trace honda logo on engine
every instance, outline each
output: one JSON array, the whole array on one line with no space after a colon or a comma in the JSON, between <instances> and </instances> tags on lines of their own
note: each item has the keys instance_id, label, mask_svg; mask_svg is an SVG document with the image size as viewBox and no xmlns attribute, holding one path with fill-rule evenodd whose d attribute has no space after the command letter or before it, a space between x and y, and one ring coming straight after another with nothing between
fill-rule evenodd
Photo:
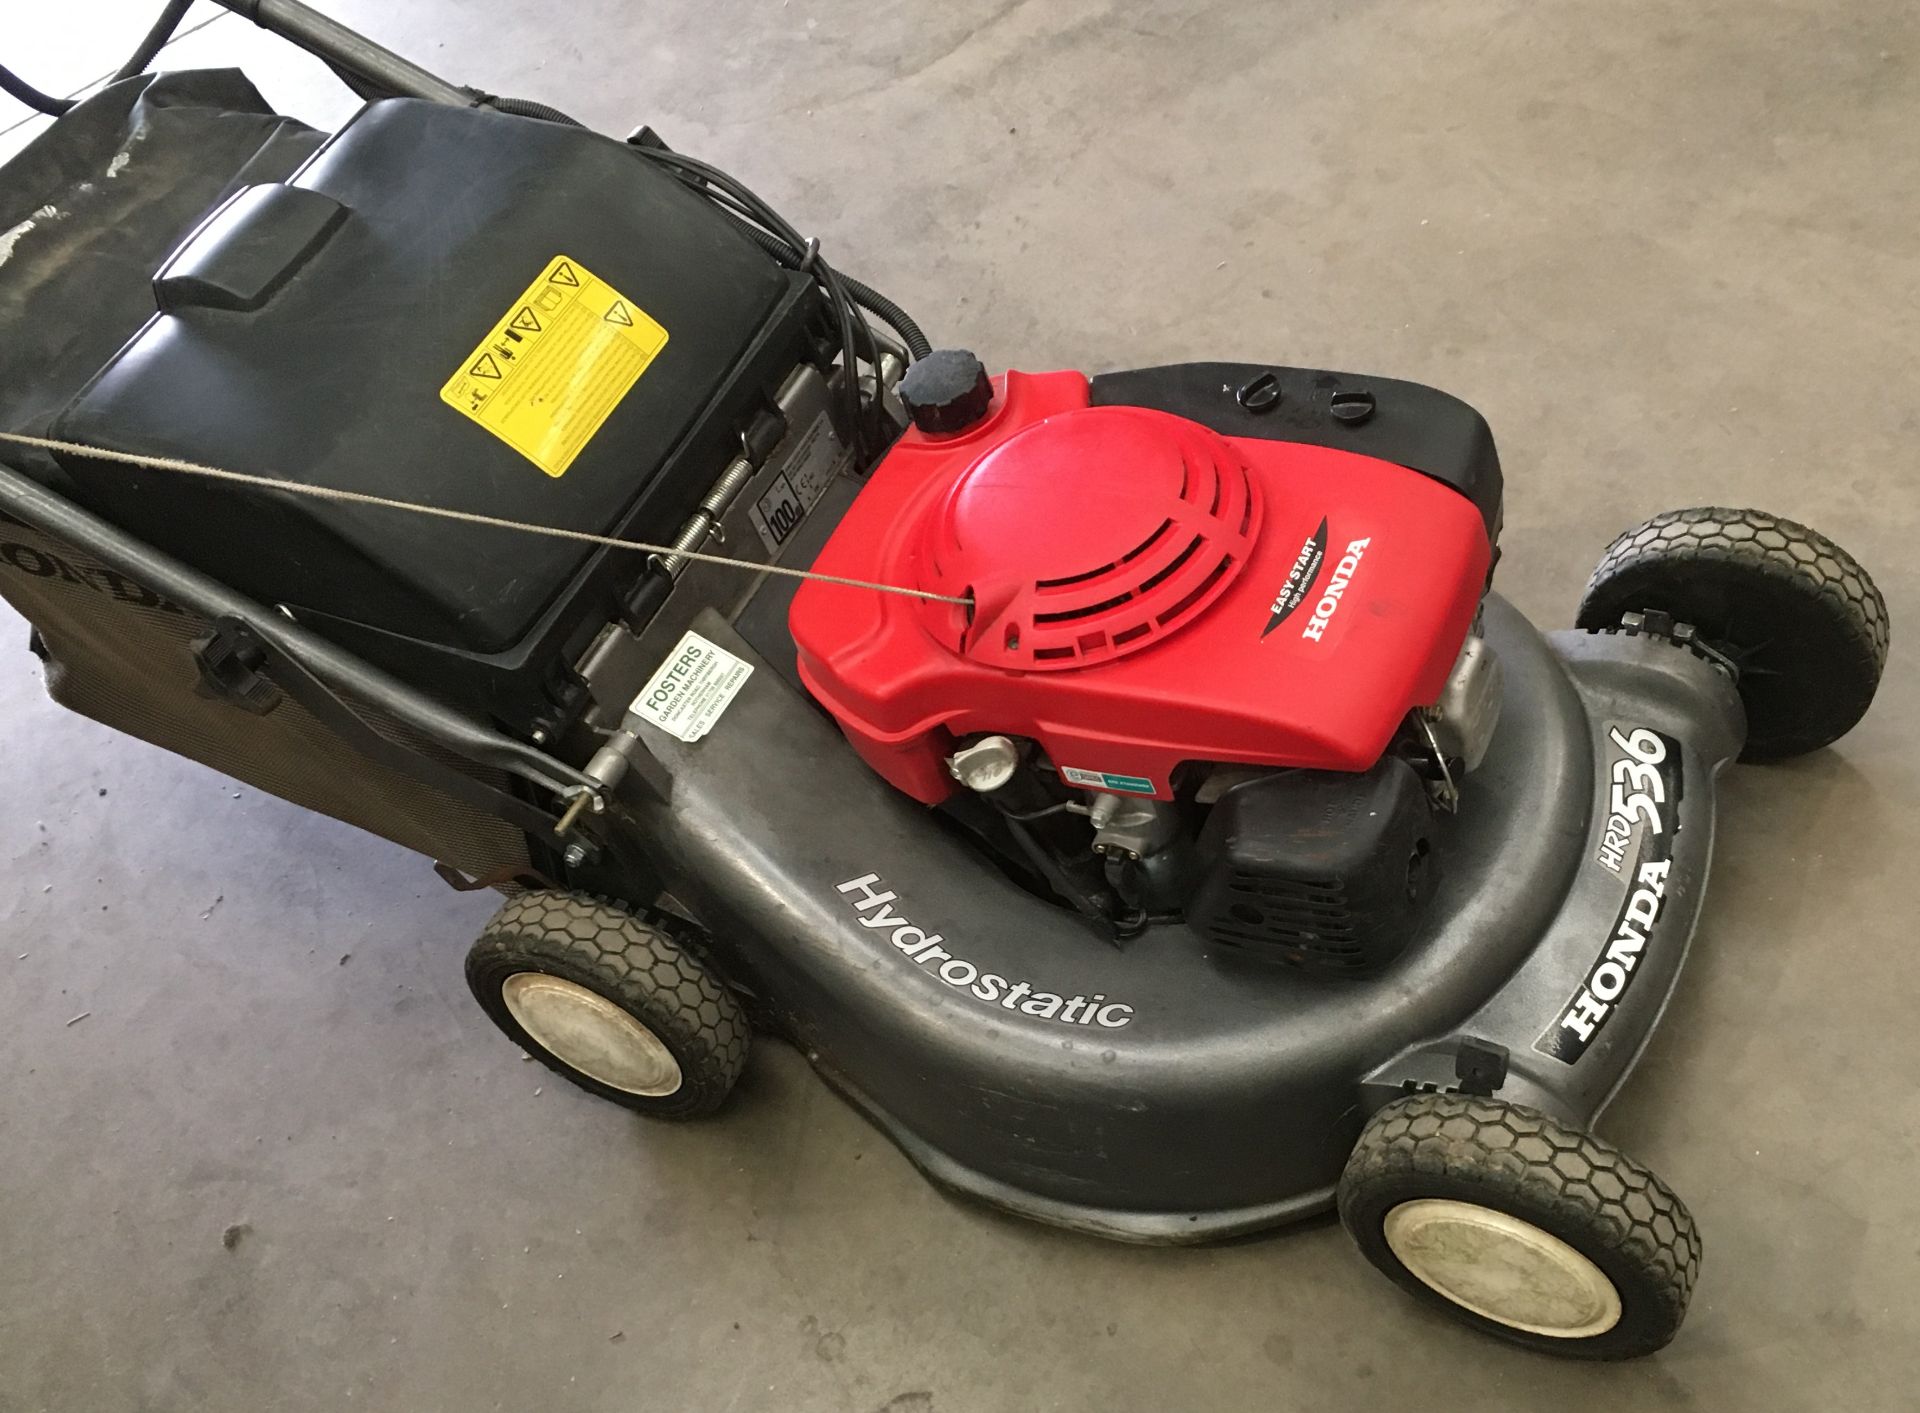
<instances>
[{"instance_id":1,"label":"honda logo on engine","mask_svg":"<svg viewBox=\"0 0 1920 1413\"><path fill-rule=\"evenodd\" d=\"M1316 605L1312 617L1302 632L1302 638L1319 642L1337 608L1370 543L1370 537L1350 541L1345 553L1336 566L1328 587Z\"/></svg>"}]
</instances>

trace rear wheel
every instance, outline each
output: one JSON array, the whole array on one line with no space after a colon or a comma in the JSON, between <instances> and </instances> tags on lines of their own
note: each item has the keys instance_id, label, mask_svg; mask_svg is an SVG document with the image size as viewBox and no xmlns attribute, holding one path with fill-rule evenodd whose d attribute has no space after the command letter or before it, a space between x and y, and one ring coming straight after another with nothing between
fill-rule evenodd
<instances>
[{"instance_id":1,"label":"rear wheel","mask_svg":"<svg viewBox=\"0 0 1920 1413\"><path fill-rule=\"evenodd\" d=\"M737 1000L688 947L688 939L611 902L576 893L529 891L507 902L469 952L465 971L475 997L499 1027L530 1054L587 1091L644 1114L687 1119L713 1111L725 1099L744 1066L750 1030Z\"/></svg>"},{"instance_id":2,"label":"rear wheel","mask_svg":"<svg viewBox=\"0 0 1920 1413\"><path fill-rule=\"evenodd\" d=\"M1754 510L1699 508L1666 512L1625 533L1610 545L1588 584L1576 621L1583 629L1612 630L1630 613L1663 613L1696 629L1699 640L1735 666L1749 723L1744 760L1780 759L1808 752L1835 741L1862 718L1877 689L1888 651L1889 621L1885 602L1867 572L1839 546L1805 526Z\"/></svg>"},{"instance_id":3,"label":"rear wheel","mask_svg":"<svg viewBox=\"0 0 1920 1413\"><path fill-rule=\"evenodd\" d=\"M1649 1353L1669 1343L1683 1319L1698 1269L1701 1244L1686 1207L1656 1176L1604 1142L1535 1111L1495 1100L1454 1095L1418 1095L1389 1104L1364 1129L1338 1187L1341 1221L1369 1261L1414 1296L1483 1331L1544 1352L1589 1359L1624 1359Z\"/></svg>"}]
</instances>

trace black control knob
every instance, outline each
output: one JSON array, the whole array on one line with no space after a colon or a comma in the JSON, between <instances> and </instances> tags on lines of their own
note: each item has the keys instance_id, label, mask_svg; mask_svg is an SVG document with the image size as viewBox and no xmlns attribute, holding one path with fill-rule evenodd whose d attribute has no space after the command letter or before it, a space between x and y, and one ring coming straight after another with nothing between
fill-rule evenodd
<instances>
[{"instance_id":1,"label":"black control knob","mask_svg":"<svg viewBox=\"0 0 1920 1413\"><path fill-rule=\"evenodd\" d=\"M985 367L971 351L942 349L934 351L910 365L897 389L911 416L914 426L927 435L950 436L966 430L987 414L994 393Z\"/></svg>"}]
</instances>

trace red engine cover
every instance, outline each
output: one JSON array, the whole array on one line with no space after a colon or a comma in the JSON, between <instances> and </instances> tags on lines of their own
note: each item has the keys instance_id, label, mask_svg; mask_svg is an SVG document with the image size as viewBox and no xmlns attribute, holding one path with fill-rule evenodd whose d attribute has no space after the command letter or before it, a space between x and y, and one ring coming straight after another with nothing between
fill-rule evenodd
<instances>
[{"instance_id":1,"label":"red engine cover","mask_svg":"<svg viewBox=\"0 0 1920 1413\"><path fill-rule=\"evenodd\" d=\"M1362 771L1376 762L1410 708L1435 701L1468 631L1489 570L1490 546L1479 510L1454 490L1400 466L1331 448L1225 437L1187 419L1134 407L1090 407L1084 375L1007 373L988 418L958 438L908 433L875 470L814 566L828 573L972 598L973 609L811 581L801 587L790 616L803 679L866 761L905 793L936 804L956 788L943 763L964 734L994 731L1039 740L1069 785L1168 797L1173 769L1190 761Z\"/></svg>"}]
</instances>

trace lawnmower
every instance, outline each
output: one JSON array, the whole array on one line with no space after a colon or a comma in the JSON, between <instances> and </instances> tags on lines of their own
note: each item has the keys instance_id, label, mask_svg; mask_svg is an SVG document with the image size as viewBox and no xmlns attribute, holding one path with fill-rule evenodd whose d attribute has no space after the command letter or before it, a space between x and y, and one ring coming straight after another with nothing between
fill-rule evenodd
<instances>
[{"instance_id":1,"label":"lawnmower","mask_svg":"<svg viewBox=\"0 0 1920 1413\"><path fill-rule=\"evenodd\" d=\"M276 114L237 72L144 73L180 3L117 79L75 106L4 80L61 117L0 173L0 591L27 618L51 697L75 711L426 855L450 885L508 895L465 963L479 1005L517 1046L595 1095L663 1120L708 1115L728 1097L756 1032L786 1039L935 1183L1025 1217L1127 1242L1211 1242L1335 1210L1367 1259L1413 1295L1492 1335L1563 1356L1634 1357L1673 1338L1698 1275L1702 1242L1686 1206L1654 1173L1591 1132L1669 1003L1703 903L1721 768L1821 749L1867 710L1888 653L1888 611L1861 565L1812 529L1753 509L1678 509L1625 532L1604 551L1569 631L1540 632L1495 592L1504 482L1489 424L1464 401L1411 381L1273 364L1195 363L1127 371L999 373L925 335L734 178L643 129L616 141L551 109L452 85L291 0L221 3L323 59L367 101L331 135Z\"/></svg>"}]
</instances>

